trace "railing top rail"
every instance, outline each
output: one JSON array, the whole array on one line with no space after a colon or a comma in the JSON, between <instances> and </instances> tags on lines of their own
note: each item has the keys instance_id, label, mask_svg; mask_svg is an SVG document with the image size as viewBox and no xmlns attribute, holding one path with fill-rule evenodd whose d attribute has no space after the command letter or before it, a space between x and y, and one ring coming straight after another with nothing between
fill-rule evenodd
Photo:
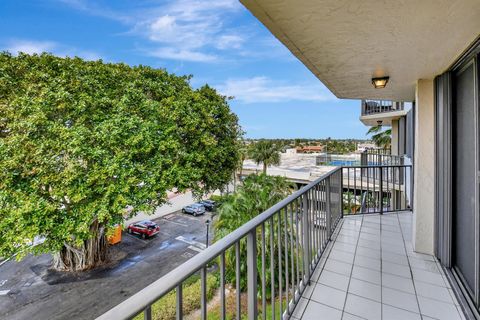
<instances>
[{"instance_id":1,"label":"railing top rail","mask_svg":"<svg viewBox=\"0 0 480 320\"><path fill-rule=\"evenodd\" d=\"M147 307L169 292L174 289L181 283L203 267L205 265L217 257L244 237L250 232L272 217L276 213L307 192L322 181L342 169L342 167L337 167L313 181L306 186L297 191L268 209L223 238L213 244L201 252L140 291L121 303L97 318L101 320L114 319L129 319L141 312Z\"/></svg>"},{"instance_id":2,"label":"railing top rail","mask_svg":"<svg viewBox=\"0 0 480 320\"><path fill-rule=\"evenodd\" d=\"M381 164L377 165L358 165L346 166L343 168L350 168L348 169L357 168L367 168L371 169L376 168L390 168L395 167L395 168L399 167L401 168L406 167L404 168L412 167L412 165L410 164Z\"/></svg>"}]
</instances>

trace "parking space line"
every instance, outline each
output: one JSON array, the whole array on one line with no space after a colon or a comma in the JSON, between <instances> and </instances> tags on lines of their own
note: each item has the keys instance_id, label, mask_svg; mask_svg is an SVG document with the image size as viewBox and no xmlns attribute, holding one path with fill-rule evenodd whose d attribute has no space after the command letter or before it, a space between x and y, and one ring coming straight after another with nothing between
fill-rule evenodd
<instances>
[{"instance_id":1,"label":"parking space line","mask_svg":"<svg viewBox=\"0 0 480 320\"><path fill-rule=\"evenodd\" d=\"M194 251L200 252L204 251L203 250L199 248L192 245L188 246L188 249L190 249Z\"/></svg>"},{"instance_id":2,"label":"parking space line","mask_svg":"<svg viewBox=\"0 0 480 320\"><path fill-rule=\"evenodd\" d=\"M200 242L193 240L188 240L183 237L183 236L179 236L174 239L184 242L201 250L204 250L206 247L206 245Z\"/></svg>"},{"instance_id":3,"label":"parking space line","mask_svg":"<svg viewBox=\"0 0 480 320\"><path fill-rule=\"evenodd\" d=\"M0 290L0 296L7 295L10 291L11 290Z\"/></svg>"},{"instance_id":4,"label":"parking space line","mask_svg":"<svg viewBox=\"0 0 480 320\"><path fill-rule=\"evenodd\" d=\"M184 223L179 222L166 219L164 219L164 221L175 224L180 225L184 227L188 227L188 225Z\"/></svg>"}]
</instances>

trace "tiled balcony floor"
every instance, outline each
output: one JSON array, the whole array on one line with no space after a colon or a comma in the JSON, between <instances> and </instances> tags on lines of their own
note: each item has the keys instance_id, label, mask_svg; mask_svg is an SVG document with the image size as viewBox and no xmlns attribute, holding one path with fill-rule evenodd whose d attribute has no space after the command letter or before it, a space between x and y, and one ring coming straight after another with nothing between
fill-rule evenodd
<instances>
[{"instance_id":1,"label":"tiled balcony floor","mask_svg":"<svg viewBox=\"0 0 480 320\"><path fill-rule=\"evenodd\" d=\"M411 243L412 213L407 212L395 214L355 216L343 218L332 240L312 278L312 284L306 290L293 315L295 319L311 320L341 320L366 319L403 320L418 319L429 320L433 319L448 320L465 319L440 266L434 257L413 252Z\"/></svg>"}]
</instances>

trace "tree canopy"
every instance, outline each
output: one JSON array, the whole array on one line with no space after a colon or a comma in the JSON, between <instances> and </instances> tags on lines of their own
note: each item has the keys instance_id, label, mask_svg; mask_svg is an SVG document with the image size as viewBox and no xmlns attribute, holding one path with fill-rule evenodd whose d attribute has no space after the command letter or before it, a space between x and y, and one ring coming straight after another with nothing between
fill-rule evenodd
<instances>
[{"instance_id":1,"label":"tree canopy","mask_svg":"<svg viewBox=\"0 0 480 320\"><path fill-rule=\"evenodd\" d=\"M230 111L227 99L208 86L192 90L188 76L177 76L166 71L145 66L131 67L125 64L114 64L97 61L88 62L78 58L61 58L46 54L36 55L0 53L0 256L8 256L17 252L49 252L61 250L65 245L80 246L92 236L92 225L97 224L105 229L140 211L150 212L167 201L167 191L176 188L181 192L190 189L199 194L223 187L229 180L239 161L237 146L240 130L237 117ZM43 236L47 240L42 244L33 248L29 242L36 236Z\"/></svg>"}]
</instances>

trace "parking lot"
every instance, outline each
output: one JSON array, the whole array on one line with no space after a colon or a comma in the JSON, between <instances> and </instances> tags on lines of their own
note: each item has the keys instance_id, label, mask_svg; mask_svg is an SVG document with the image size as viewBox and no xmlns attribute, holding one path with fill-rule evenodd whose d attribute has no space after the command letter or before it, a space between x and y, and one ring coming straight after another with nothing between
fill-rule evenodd
<instances>
[{"instance_id":1,"label":"parking lot","mask_svg":"<svg viewBox=\"0 0 480 320\"><path fill-rule=\"evenodd\" d=\"M113 246L111 251L115 257L115 262L98 269L78 274L66 274L49 270L51 255L29 256L20 262L10 261L0 267L0 319L92 319L96 317L167 273L204 249L206 237L206 220L211 218L210 213L196 217L176 212L154 220L160 227L160 233L151 239L145 239L123 232L121 243Z\"/></svg>"}]
</instances>

